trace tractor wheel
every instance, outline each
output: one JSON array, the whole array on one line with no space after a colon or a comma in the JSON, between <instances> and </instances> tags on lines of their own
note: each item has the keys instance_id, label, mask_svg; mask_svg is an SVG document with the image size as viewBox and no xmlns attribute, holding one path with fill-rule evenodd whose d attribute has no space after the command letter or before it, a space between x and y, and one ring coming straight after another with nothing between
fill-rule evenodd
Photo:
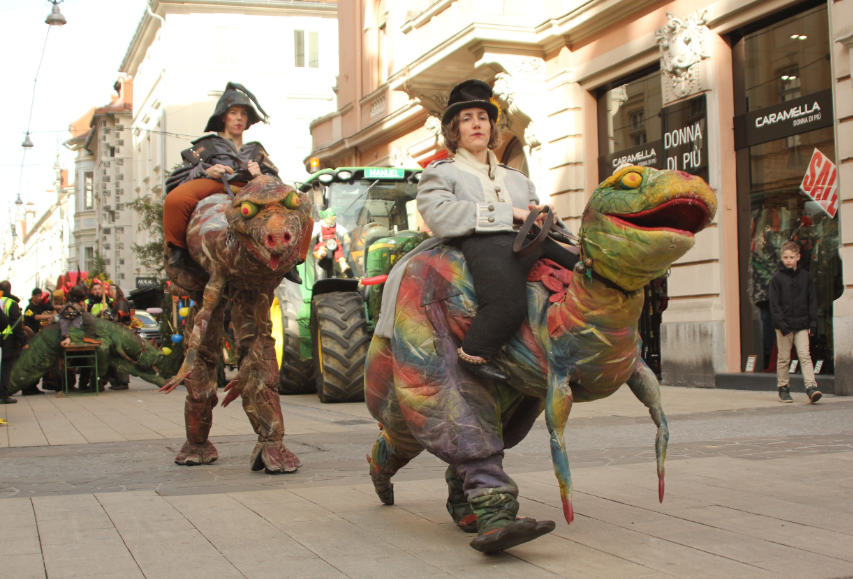
<instances>
[{"instance_id":1,"label":"tractor wheel","mask_svg":"<svg viewBox=\"0 0 853 579\"><path fill-rule=\"evenodd\" d=\"M314 360L301 358L300 335L297 314L302 303L301 295L297 284L285 280L276 292L281 310L282 322L282 357L279 377L278 392L283 395L308 394L315 392L314 377Z\"/></svg>"},{"instance_id":2,"label":"tractor wheel","mask_svg":"<svg viewBox=\"0 0 853 579\"><path fill-rule=\"evenodd\" d=\"M364 365L371 337L367 330L363 300L358 292L334 292L317 296L312 300L311 323L312 341L316 388L321 402L348 402L364 400Z\"/></svg>"}]
</instances>

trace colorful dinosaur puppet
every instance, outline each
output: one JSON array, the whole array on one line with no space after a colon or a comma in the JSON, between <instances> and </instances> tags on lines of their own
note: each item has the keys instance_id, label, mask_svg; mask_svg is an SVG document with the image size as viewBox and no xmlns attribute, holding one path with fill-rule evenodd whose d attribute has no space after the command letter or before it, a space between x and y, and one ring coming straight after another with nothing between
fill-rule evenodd
<instances>
[{"instance_id":1,"label":"colorful dinosaur puppet","mask_svg":"<svg viewBox=\"0 0 853 579\"><path fill-rule=\"evenodd\" d=\"M579 245L582 259L573 273L547 260L540 260L531 272L528 287L528 319L505 347L495 361L511 378L508 384L483 381L457 366L457 350L476 311L476 298L466 265L459 249L444 245L415 256L408 265L397 298L393 338L374 336L368 353L365 379L366 403L383 428L369 460L374 488L384 504L394 504L392 476L425 448L449 464L446 476L449 488L448 509L454 521L466 531L479 533L470 546L485 552L501 550L533 539L554 529L554 522L516 519L518 488L502 468L503 451L522 440L544 408L554 466L568 523L573 520L570 473L563 433L573 402L592 401L612 395L624 382L648 409L657 427L656 449L660 500L664 491L664 463L669 432L660 399L658 381L640 357L637 326L643 303L642 286L663 273L694 245L694 235L712 222L716 211L716 196L702 179L685 173L632 166L621 168L595 190L583 214Z\"/></svg>"},{"instance_id":2,"label":"colorful dinosaur puppet","mask_svg":"<svg viewBox=\"0 0 853 579\"><path fill-rule=\"evenodd\" d=\"M97 339L101 341L96 350L98 362L98 378L104 378L111 367L118 372L133 375L161 387L166 381L157 375L157 367L163 363L165 356L155 347L135 334L125 326L100 318L95 318ZM28 343L29 349L23 350L13 369L10 386L10 394L24 389L36 384L50 370L55 367L62 356L60 329L57 323L40 330ZM70 328L70 337L73 342L83 344L83 331L76 328ZM83 388L89 385L80 384Z\"/></svg>"},{"instance_id":3,"label":"colorful dinosaur puppet","mask_svg":"<svg viewBox=\"0 0 853 579\"><path fill-rule=\"evenodd\" d=\"M302 463L283 443L284 427L279 397L276 388L279 376L273 339L270 334L270 308L273 291L298 260L301 242L311 223L309 198L271 176L260 176L238 191L233 199L220 195L210 196L198 203L187 228L188 251L199 267L177 271L165 266L172 281L188 291L201 306L195 318L193 331L188 340L184 362L178 372L161 390L169 392L184 380L188 391L185 408L187 441L175 459L175 463L187 465L209 464L219 457L208 437L212 422L212 412L218 400L216 368L223 346L225 309L230 299L239 363L238 377L226 386L227 393L223 407L241 395L244 409L259 439L251 457L251 469L274 473L294 472Z\"/></svg>"}]
</instances>

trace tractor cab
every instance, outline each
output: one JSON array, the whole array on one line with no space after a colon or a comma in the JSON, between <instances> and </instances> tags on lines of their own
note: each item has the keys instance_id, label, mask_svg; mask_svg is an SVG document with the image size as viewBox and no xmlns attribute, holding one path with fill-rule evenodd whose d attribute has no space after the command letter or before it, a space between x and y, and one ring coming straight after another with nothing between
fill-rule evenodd
<instances>
[{"instance_id":1,"label":"tractor cab","mask_svg":"<svg viewBox=\"0 0 853 579\"><path fill-rule=\"evenodd\" d=\"M314 228L311 249L305 263L296 268L304 284L298 285L285 280L275 293L282 323L276 339L280 355L280 374L279 391L285 395L316 391L323 401L350 401L363 399L363 368L368 346L379 314L383 285L361 285L362 280L388 274L400 258L428 237L416 206L417 189L422 169L378 167L346 167L335 169L324 169L312 175L300 188L314 200Z\"/></svg>"}]
</instances>

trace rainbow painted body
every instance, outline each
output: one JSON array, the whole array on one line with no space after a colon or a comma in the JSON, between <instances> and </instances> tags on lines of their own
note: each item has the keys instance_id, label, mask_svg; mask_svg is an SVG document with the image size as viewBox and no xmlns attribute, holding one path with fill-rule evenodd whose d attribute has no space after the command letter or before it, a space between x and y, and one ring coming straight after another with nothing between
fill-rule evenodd
<instances>
[{"instance_id":1,"label":"rainbow painted body","mask_svg":"<svg viewBox=\"0 0 853 579\"><path fill-rule=\"evenodd\" d=\"M716 197L701 179L681 173L628 166L597 187L585 211L580 235L582 256L592 270L569 272L552 263L538 262L528 279L528 319L502 350L495 362L511 377L507 384L491 383L478 378L457 366L457 350L477 309L472 280L459 250L443 245L412 258L398 293L393 338L373 338L366 366L366 399L370 412L384 427L371 460L371 473L379 496L386 503L394 502L390 477L423 448L450 464L452 469L466 470L466 464L498 456L524 438L543 409L551 436L551 452L568 522L572 522L571 481L563 432L573 401L591 401L606 397L626 383L648 408L658 428L656 449L662 499L663 469L668 431L656 379L640 357L637 324L644 300L640 289L693 246L694 234L711 222L716 210ZM487 488L472 491L468 484L465 492L478 517L489 511L477 508L473 499L496 490ZM487 467L498 480L508 480L497 463ZM510 495L518 489L503 489Z\"/></svg>"}]
</instances>

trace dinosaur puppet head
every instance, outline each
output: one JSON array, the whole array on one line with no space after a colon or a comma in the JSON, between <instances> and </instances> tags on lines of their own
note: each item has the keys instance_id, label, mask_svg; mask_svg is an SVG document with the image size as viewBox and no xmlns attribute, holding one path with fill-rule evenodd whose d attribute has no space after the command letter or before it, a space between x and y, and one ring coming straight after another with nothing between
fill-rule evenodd
<instances>
[{"instance_id":1,"label":"dinosaur puppet head","mask_svg":"<svg viewBox=\"0 0 853 579\"><path fill-rule=\"evenodd\" d=\"M272 177L261 176L255 178L237 193L226 213L228 224L252 256L275 272L285 273L297 262L304 231L309 225L311 203L306 194L302 193Z\"/></svg>"},{"instance_id":2,"label":"dinosaur puppet head","mask_svg":"<svg viewBox=\"0 0 853 579\"><path fill-rule=\"evenodd\" d=\"M580 233L582 250L585 257L592 258L594 271L628 291L640 289L651 280L664 274L673 262L685 254L695 243L694 235L710 224L715 216L717 203L715 194L701 178L683 172L631 166L626 166L619 169L597 187L585 209Z\"/></svg>"}]
</instances>

